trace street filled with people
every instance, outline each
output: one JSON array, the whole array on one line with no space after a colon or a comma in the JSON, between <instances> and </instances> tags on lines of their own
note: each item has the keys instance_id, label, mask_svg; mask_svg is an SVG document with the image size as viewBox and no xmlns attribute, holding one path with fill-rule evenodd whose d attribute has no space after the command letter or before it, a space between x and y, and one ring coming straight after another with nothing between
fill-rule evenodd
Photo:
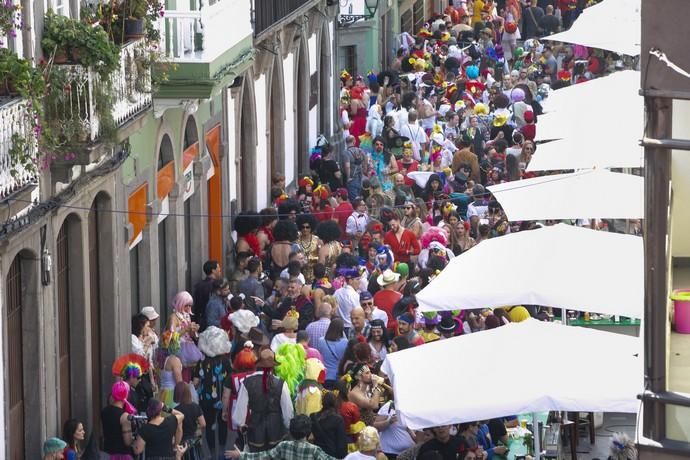
<instances>
[{"instance_id":1,"label":"street filled with people","mask_svg":"<svg viewBox=\"0 0 690 460\"><path fill-rule=\"evenodd\" d=\"M430 18L414 36L405 32L398 37L395 60L389 67L360 76L342 68L339 113L343 147L322 137L310 153L309 167L290 188L281 173L272 174L271 206L261 210L244 210L234 218L234 266L230 269L211 259L203 265L204 278L191 293L181 292L171 299L167 324L157 324L161 309L148 306L132 319L132 351L114 363L110 404L101 411L103 450L112 459L131 459L144 452L147 459L198 458L287 459L508 459L508 430L519 425L517 414L414 432L397 415L392 384L381 367L388 354L533 318L552 321L552 309L529 305L441 312L418 312L415 295L434 281L452 259L491 239L556 222L511 222L486 187L537 176L526 170L539 145L535 140L544 101L554 91L630 67L631 62L611 52L553 42L539 38L570 26L581 10L578 1L467 0ZM84 448L84 424L74 419L66 425L63 440L51 439L45 446L46 459L60 450L68 459L79 458ZM630 440L622 440L610 458L632 457ZM610 225L605 220L572 220L573 225L604 229ZM472 289L459 279L457 289Z\"/></svg>"}]
</instances>

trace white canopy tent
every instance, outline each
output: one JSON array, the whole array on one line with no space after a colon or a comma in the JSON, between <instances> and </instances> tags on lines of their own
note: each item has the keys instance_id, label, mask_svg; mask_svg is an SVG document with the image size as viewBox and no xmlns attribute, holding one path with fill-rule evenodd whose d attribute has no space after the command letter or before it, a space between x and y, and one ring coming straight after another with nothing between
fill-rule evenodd
<instances>
[{"instance_id":1,"label":"white canopy tent","mask_svg":"<svg viewBox=\"0 0 690 460\"><path fill-rule=\"evenodd\" d=\"M639 404L636 397L643 389L643 362L640 338L585 328L560 325L530 319L520 323L513 323L494 329L431 343L387 355L383 368L393 383L396 409L405 425L413 429L481 420L504 416L553 410L586 411L637 412ZM498 359L477 359L479 350L484 357L494 357ZM533 356L535 343L538 347L538 359Z\"/></svg>"},{"instance_id":2,"label":"white canopy tent","mask_svg":"<svg viewBox=\"0 0 690 460\"><path fill-rule=\"evenodd\" d=\"M573 173L545 176L494 185L487 187L499 202L510 221L583 218L608 218L631 219L643 218L644 187L644 179L640 176L612 172L605 170L585 170Z\"/></svg>"},{"instance_id":3,"label":"white canopy tent","mask_svg":"<svg viewBox=\"0 0 690 460\"><path fill-rule=\"evenodd\" d=\"M593 147L597 147L602 144L607 147L612 146L621 139L625 138L640 139L643 133L644 125L644 99L634 91L626 95L622 94L615 99L604 98L600 99L589 98L572 91L568 97L562 98L556 103L560 108L539 117L536 132L536 141L560 139L568 139L583 138ZM615 110L609 109L615 106Z\"/></svg>"},{"instance_id":4,"label":"white canopy tent","mask_svg":"<svg viewBox=\"0 0 690 460\"><path fill-rule=\"evenodd\" d=\"M590 138L565 139L539 144L526 169L528 171L555 171L573 169L590 169L595 168L599 169L615 167L620 168L638 168L643 166L644 162L643 148L639 144L639 136L633 138L629 137L615 138L611 137L594 139Z\"/></svg>"},{"instance_id":5,"label":"white canopy tent","mask_svg":"<svg viewBox=\"0 0 690 460\"><path fill-rule=\"evenodd\" d=\"M607 50L631 56L636 56L640 54L641 42L641 0L605 0L600 3L584 10L569 30L543 38L543 39L569 43Z\"/></svg>"},{"instance_id":6,"label":"white canopy tent","mask_svg":"<svg viewBox=\"0 0 690 460\"><path fill-rule=\"evenodd\" d=\"M421 311L437 311L508 306L523 304L592 311L605 314L630 316L640 318L643 312L643 242L642 237L591 230L562 224L511 234L487 240L454 258L440 274L416 296Z\"/></svg>"},{"instance_id":7,"label":"white canopy tent","mask_svg":"<svg viewBox=\"0 0 690 460\"><path fill-rule=\"evenodd\" d=\"M573 107L581 107L588 112L592 110L592 101L596 101L597 106L606 105L610 101L616 105L620 99L635 96L640 97L638 93L640 85L640 72L635 70L623 70L609 75L566 87L550 92L549 97L541 102L543 109L548 113L571 109Z\"/></svg>"}]
</instances>

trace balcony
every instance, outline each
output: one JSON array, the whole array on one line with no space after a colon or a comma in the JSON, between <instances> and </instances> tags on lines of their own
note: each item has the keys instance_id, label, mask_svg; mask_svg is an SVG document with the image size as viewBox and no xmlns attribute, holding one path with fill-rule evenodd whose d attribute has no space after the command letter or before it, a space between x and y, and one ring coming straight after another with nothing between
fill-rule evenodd
<instances>
[{"instance_id":1,"label":"balcony","mask_svg":"<svg viewBox=\"0 0 690 460\"><path fill-rule=\"evenodd\" d=\"M211 63L252 35L251 22L251 7L250 0L203 0L201 6L195 9L186 8L178 2L179 9L173 10L166 10L158 25L161 35L161 44L163 53L170 59L174 59L175 63Z\"/></svg>"},{"instance_id":2,"label":"balcony","mask_svg":"<svg viewBox=\"0 0 690 460\"><path fill-rule=\"evenodd\" d=\"M299 11L303 12L320 2L312 0L285 0L281 1L271 0L255 0L254 21L254 34L257 38L264 32L277 25L289 22L293 18L297 15Z\"/></svg>"},{"instance_id":3,"label":"balcony","mask_svg":"<svg viewBox=\"0 0 690 460\"><path fill-rule=\"evenodd\" d=\"M15 98L8 100L2 98L0 102L0 202L4 201L11 196L31 188L38 183L37 149L33 142L20 145L14 145L17 138L26 139L31 139L31 127L28 121L28 114L26 101L20 98Z\"/></svg>"},{"instance_id":4,"label":"balcony","mask_svg":"<svg viewBox=\"0 0 690 460\"><path fill-rule=\"evenodd\" d=\"M54 129L60 124L63 132L73 136L73 140L90 143L98 142L104 133L106 119L112 117L112 128L119 128L151 106L152 102L150 69L141 63L148 52L144 40L140 39L123 44L121 48L119 68L110 75L108 85L101 81L99 75L91 69L80 65L56 64L56 71L60 73L62 87L51 89L59 94L52 94L47 103L46 111L53 124ZM111 107L102 107L107 104Z\"/></svg>"}]
</instances>

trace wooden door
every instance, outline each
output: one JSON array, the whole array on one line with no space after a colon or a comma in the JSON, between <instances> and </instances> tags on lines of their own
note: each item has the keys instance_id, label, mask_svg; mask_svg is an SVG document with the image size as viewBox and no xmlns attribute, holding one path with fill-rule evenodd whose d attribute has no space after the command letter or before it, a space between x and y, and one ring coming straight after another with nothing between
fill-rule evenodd
<instances>
[{"instance_id":1,"label":"wooden door","mask_svg":"<svg viewBox=\"0 0 690 460\"><path fill-rule=\"evenodd\" d=\"M71 397L70 320L69 308L70 304L69 287L69 247L67 237L67 222L65 222L58 233L57 242L57 270L56 277L58 292L58 326L59 344L58 348L59 364L58 370L59 376L59 420L60 426L71 417Z\"/></svg>"},{"instance_id":2,"label":"wooden door","mask_svg":"<svg viewBox=\"0 0 690 460\"><path fill-rule=\"evenodd\" d=\"M222 263L223 259L222 240L222 170L220 158L221 126L217 125L206 133L205 140L208 151L213 162L214 170L214 175L208 181L208 209L209 221L208 225L209 237L209 259Z\"/></svg>"},{"instance_id":3,"label":"wooden door","mask_svg":"<svg viewBox=\"0 0 690 460\"><path fill-rule=\"evenodd\" d=\"M89 267L90 301L91 359L92 410L93 416L91 426L93 433L100 434L101 425L100 420L100 411L102 407L102 384L101 371L102 363L101 358L102 354L101 333L100 270L99 229L98 203L94 202L90 211L88 221L88 235L89 241L88 245Z\"/></svg>"},{"instance_id":4,"label":"wooden door","mask_svg":"<svg viewBox=\"0 0 690 460\"><path fill-rule=\"evenodd\" d=\"M22 284L21 261L20 256L16 256L10 267L7 277L6 319L7 329L7 359L8 370L7 391L9 395L9 418L8 422L9 440L9 459L14 460L24 459L25 410L24 405L23 338L22 307Z\"/></svg>"}]
</instances>

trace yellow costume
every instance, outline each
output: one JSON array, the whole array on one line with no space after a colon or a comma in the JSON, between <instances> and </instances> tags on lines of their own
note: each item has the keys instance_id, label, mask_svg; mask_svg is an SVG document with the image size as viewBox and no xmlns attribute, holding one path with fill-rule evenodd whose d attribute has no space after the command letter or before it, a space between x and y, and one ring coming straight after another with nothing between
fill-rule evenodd
<instances>
[{"instance_id":1,"label":"yellow costume","mask_svg":"<svg viewBox=\"0 0 690 460\"><path fill-rule=\"evenodd\" d=\"M325 368L321 361L316 358L310 358L306 360L304 379L299 386L295 402L295 411L297 415L309 415L321 411L322 407L322 390L321 385L325 379Z\"/></svg>"}]
</instances>

